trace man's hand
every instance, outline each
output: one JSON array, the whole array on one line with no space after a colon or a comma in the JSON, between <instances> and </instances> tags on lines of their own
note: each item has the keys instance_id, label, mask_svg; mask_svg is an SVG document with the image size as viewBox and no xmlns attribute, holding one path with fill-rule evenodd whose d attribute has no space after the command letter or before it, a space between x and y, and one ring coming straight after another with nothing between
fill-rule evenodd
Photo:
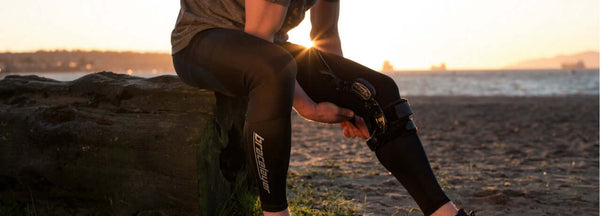
<instances>
[{"instance_id":1,"label":"man's hand","mask_svg":"<svg viewBox=\"0 0 600 216\"><path fill-rule=\"evenodd\" d=\"M354 113L352 110L340 107L332 103L328 102L321 102L309 107L305 106L299 109L298 107L295 108L298 113L303 117L307 119L319 122L328 123L338 123L346 121L354 117Z\"/></svg>"},{"instance_id":2,"label":"man's hand","mask_svg":"<svg viewBox=\"0 0 600 216\"><path fill-rule=\"evenodd\" d=\"M352 110L340 107L332 103L328 102L323 102L316 104L314 119L311 120L327 123L337 123L341 122L346 121L354 117L354 113Z\"/></svg>"},{"instance_id":3,"label":"man's hand","mask_svg":"<svg viewBox=\"0 0 600 216\"><path fill-rule=\"evenodd\" d=\"M354 112L348 109L340 107L330 102L326 102L316 103L310 98L302 88L296 80L295 86L294 99L293 103L293 107L299 115L307 119L319 122L328 123L338 123L346 121L354 117Z\"/></svg>"},{"instance_id":4,"label":"man's hand","mask_svg":"<svg viewBox=\"0 0 600 216\"><path fill-rule=\"evenodd\" d=\"M347 121L340 123L341 128L342 127L344 135L349 138L354 138L359 137L364 139L368 139L370 136L366 125L363 119L359 116L355 116L355 121L354 125L351 121Z\"/></svg>"}]
</instances>

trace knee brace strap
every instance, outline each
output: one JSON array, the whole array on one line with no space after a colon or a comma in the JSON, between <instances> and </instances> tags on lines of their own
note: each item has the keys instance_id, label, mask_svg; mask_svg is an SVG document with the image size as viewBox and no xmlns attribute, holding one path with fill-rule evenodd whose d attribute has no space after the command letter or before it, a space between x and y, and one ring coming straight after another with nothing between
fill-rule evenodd
<instances>
[{"instance_id":1,"label":"knee brace strap","mask_svg":"<svg viewBox=\"0 0 600 216\"><path fill-rule=\"evenodd\" d=\"M378 133L373 134L371 138L367 142L370 149L374 151L379 147L390 140L400 136L407 136L416 133L417 128L412 120L411 116L413 113L407 100L405 99L401 99L396 103L392 104L396 119L388 124L385 130Z\"/></svg>"}]
</instances>

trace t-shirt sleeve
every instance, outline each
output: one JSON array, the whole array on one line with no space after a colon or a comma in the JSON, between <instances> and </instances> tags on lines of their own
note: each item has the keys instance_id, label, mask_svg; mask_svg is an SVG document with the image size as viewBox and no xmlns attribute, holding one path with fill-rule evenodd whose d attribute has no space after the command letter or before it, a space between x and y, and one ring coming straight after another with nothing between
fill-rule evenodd
<instances>
[{"instance_id":1,"label":"t-shirt sleeve","mask_svg":"<svg viewBox=\"0 0 600 216\"><path fill-rule=\"evenodd\" d=\"M276 3L287 7L288 6L289 6L291 0L267 0L265 1Z\"/></svg>"}]
</instances>

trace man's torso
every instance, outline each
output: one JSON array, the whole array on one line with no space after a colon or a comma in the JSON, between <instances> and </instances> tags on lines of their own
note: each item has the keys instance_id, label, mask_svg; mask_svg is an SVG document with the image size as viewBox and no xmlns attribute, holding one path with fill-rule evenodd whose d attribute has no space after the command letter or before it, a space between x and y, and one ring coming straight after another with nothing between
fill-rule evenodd
<instances>
[{"instance_id":1,"label":"man's torso","mask_svg":"<svg viewBox=\"0 0 600 216\"><path fill-rule=\"evenodd\" d=\"M176 53L186 47L195 34L201 31L212 28L221 28L234 29L243 31L245 22L245 0L181 0L181 9L174 29L171 36L172 49L172 53ZM275 36L274 42L279 43L287 41L287 32L298 25L304 19L304 15L307 10L315 4L317 0L268 0L268 1L284 5L289 5L285 19L281 28Z\"/></svg>"}]
</instances>

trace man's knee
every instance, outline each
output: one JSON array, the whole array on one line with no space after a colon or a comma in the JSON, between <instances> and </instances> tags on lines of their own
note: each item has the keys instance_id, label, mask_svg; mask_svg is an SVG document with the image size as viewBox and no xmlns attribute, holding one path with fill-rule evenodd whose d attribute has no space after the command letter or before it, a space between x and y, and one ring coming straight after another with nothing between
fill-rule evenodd
<instances>
[{"instance_id":1,"label":"man's knee","mask_svg":"<svg viewBox=\"0 0 600 216\"><path fill-rule=\"evenodd\" d=\"M377 98L377 99L382 106L386 106L400 99L400 96L398 87L395 81L390 77L384 74L381 74L381 75L377 77L376 82L374 85L378 93Z\"/></svg>"}]
</instances>

